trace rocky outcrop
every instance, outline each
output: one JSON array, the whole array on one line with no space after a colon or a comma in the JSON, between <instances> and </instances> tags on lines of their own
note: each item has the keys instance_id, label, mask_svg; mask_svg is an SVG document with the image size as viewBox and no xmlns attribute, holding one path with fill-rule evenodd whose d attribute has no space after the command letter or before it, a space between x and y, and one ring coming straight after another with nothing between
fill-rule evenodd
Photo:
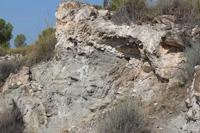
<instances>
[{"instance_id":1,"label":"rocky outcrop","mask_svg":"<svg viewBox=\"0 0 200 133\"><path fill-rule=\"evenodd\" d=\"M189 109L188 113L187 114L187 119L190 121L195 121L200 119L200 108L199 104L200 92L199 86L200 74L200 66L198 66L197 65L196 70L194 77L193 83L191 88L189 92L190 92L189 98L186 101L187 106Z\"/></svg>"},{"instance_id":2,"label":"rocky outcrop","mask_svg":"<svg viewBox=\"0 0 200 133\"><path fill-rule=\"evenodd\" d=\"M192 49L199 49L198 44L194 48L192 38L188 37L190 43L184 40L187 35L181 27L174 24L170 19L162 20L159 24L151 25L146 24L142 25L136 25L132 24L119 26L112 23L110 11L100 10L96 10L93 6L77 2L67 2L62 2L56 11L56 35L58 40L55 51L55 56L51 61L39 64L30 69L24 68L17 74L12 74L7 80L3 88L4 100L14 101L22 114L26 126L26 130L42 133L43 132L74 132L78 133L91 132L95 132L95 128L101 116L111 109L122 99L127 95L135 98L146 107L151 103L155 106L163 108L164 105L153 101L160 96L161 89L171 89L174 84L180 85L178 87L184 86L189 77L190 67L196 65L197 60L190 66L185 65L190 61L196 60L197 56L189 56L190 60L184 55ZM182 120L187 121L184 116L184 112L180 112L182 114L172 118L168 118L169 124L165 128L157 125L158 121L155 121L155 127L164 132L184 132L189 126L183 130L176 126L181 124L175 122ZM166 28L168 24L171 24L171 28ZM171 22L166 24L164 22Z\"/></svg>"},{"instance_id":3,"label":"rocky outcrop","mask_svg":"<svg viewBox=\"0 0 200 133\"><path fill-rule=\"evenodd\" d=\"M174 81L175 80L184 83L187 78L187 71L185 71L183 67L186 61L185 57L183 54L184 49L190 45L187 41L183 40L183 36L182 29L179 30L179 26L172 25L173 29L167 31L163 30L167 25L162 24L158 24L154 26L147 25L143 25L139 26L133 25L129 26L125 25L119 26L115 25L109 20L99 15L98 11L92 7L88 8L85 4L80 8L75 7L71 8L64 7L65 3L62 3L57 10L56 14L57 22L57 27L56 25L58 41L57 49L72 48L77 44L79 54L86 54L87 56L91 55L95 48L107 51L123 59L123 57L132 59L136 56L142 60L150 60L151 67L160 78L162 80L168 81L170 80ZM73 11L73 14L68 13Z\"/></svg>"}]
</instances>

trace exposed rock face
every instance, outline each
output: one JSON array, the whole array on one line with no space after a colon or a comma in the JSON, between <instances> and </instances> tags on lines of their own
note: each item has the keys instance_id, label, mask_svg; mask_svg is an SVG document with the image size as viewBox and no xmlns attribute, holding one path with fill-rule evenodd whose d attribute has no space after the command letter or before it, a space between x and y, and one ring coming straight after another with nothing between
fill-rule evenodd
<instances>
[{"instance_id":1,"label":"exposed rock face","mask_svg":"<svg viewBox=\"0 0 200 133\"><path fill-rule=\"evenodd\" d=\"M18 74L12 75L8 78L3 88L4 100L14 100L23 115L24 120L27 124L26 129L41 133L46 132L50 133L59 132L78 132L82 133L95 132L95 128L98 119L121 99L128 94L140 100L140 102L148 104L158 97L161 86L168 88L175 83L183 85L188 78L188 72L185 66L187 60L184 54L191 47L192 43L188 44L183 38L183 29L180 29L169 20L163 22L170 21L171 25L171 29L166 30L167 24L161 23L153 26L147 25L124 25L118 26L109 21L110 15L109 11L99 11L90 5L84 4L77 2L61 2L60 6L57 8L56 15L57 22L56 27L56 34L58 42L56 46L56 53L55 58L51 61L37 65L30 70L24 67ZM175 126L182 123L175 124L177 120L184 123L188 120L185 120L184 113L169 120L169 125L159 129L165 132L183 132L190 127L187 127L183 130Z\"/></svg>"},{"instance_id":2,"label":"exposed rock face","mask_svg":"<svg viewBox=\"0 0 200 133\"><path fill-rule=\"evenodd\" d=\"M200 66L198 66L197 65L196 70L194 77L193 83L190 91L190 95L188 99L186 101L187 106L189 109L188 113L187 114L187 118L190 122L190 120L193 121L200 120L200 109L199 102L200 94L200 90L199 86L200 88L199 82L200 84Z\"/></svg>"}]
</instances>

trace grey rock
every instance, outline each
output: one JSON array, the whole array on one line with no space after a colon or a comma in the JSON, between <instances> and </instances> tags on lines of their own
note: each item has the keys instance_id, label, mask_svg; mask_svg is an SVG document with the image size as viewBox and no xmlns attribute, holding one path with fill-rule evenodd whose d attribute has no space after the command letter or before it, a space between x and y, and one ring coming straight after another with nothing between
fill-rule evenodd
<instances>
[{"instance_id":1,"label":"grey rock","mask_svg":"<svg viewBox=\"0 0 200 133\"><path fill-rule=\"evenodd\" d=\"M99 11L90 5L72 1L62 2L55 13L57 21L56 26L56 36L58 41L55 48L55 55L52 60L35 65L31 69L23 67L19 73L10 75L2 89L2 94L5 96L1 102L8 102L8 111L12 106L11 98L16 104L23 115L23 119L27 130L31 130L40 133L46 132L50 133L66 131L81 133L95 132L95 127L101 117L100 113L110 110L127 95L132 96L145 105L156 99L162 89L167 89L175 83L180 83L182 86L188 78L191 71L183 67L190 62L185 58L184 54L196 48L198 52L199 44L194 47L189 47L181 37L183 30L174 26L172 16L165 16L165 18L160 18L161 23L153 26L146 24L138 26L134 24L117 26L104 16L109 17L109 11ZM194 87L185 95L191 95L190 99L186 101L189 110L187 119L185 119L186 112L180 112L174 116L167 119L163 118L159 122L157 117L154 125L158 123L163 125L158 126L164 132L182 132L189 131L191 125L196 132L198 123L192 120L199 120L199 92ZM170 23L171 28L165 30L166 23ZM156 102L152 106L156 107L163 106ZM190 61L196 60L199 56L194 56ZM194 46L192 40L190 45ZM158 113L162 116L162 112ZM15 89L8 89L13 87Z\"/></svg>"}]
</instances>

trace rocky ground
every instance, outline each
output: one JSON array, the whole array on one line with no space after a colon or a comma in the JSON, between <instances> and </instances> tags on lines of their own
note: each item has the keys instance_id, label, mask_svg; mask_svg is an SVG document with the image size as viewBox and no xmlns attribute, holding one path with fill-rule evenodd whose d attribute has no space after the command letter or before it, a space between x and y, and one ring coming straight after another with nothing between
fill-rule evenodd
<instances>
[{"instance_id":1,"label":"rocky ground","mask_svg":"<svg viewBox=\"0 0 200 133\"><path fill-rule=\"evenodd\" d=\"M175 133L200 132L199 123L200 114L199 99L199 72L200 68L196 66L196 73L193 81L193 75L194 69L198 62L200 45L198 40L199 36L198 27L188 28L174 23L174 16L162 16L156 19L154 23L138 25L132 24L128 25L124 24L120 26L114 24L110 19L113 14L106 10L98 10L89 5L76 2L62 2L56 11L56 34L58 42L56 46L55 55L51 61L42 63L35 66L30 69L24 67L19 73L10 75L2 89L2 97L0 109L2 112L11 111L16 105L19 109L23 118L27 132L50 133L61 132L72 132L81 133L96 132L95 129L104 114L116 106L115 105L127 95L135 98L141 104L152 124L152 132Z\"/></svg>"}]
</instances>

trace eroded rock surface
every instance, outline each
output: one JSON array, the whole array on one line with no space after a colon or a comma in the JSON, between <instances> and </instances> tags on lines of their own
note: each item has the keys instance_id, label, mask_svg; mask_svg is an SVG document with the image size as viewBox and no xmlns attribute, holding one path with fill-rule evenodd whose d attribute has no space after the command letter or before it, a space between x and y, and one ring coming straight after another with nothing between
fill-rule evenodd
<instances>
[{"instance_id":1,"label":"eroded rock surface","mask_svg":"<svg viewBox=\"0 0 200 133\"><path fill-rule=\"evenodd\" d=\"M93 6L76 2L61 2L56 12L56 35L58 40L55 51L56 55L51 61L39 64L30 69L24 68L17 74L10 75L3 88L4 100L13 100L20 110L23 115L27 130L41 133L46 132L50 133L61 132L71 132L82 133L95 132L95 128L101 116L111 109L122 99L127 95L131 96L139 100L146 107L160 96L162 89L169 89L175 84L184 86L192 70L185 67L188 61L185 54L192 49L198 49L199 45L193 46L192 37L190 43L184 40L183 36L187 36L183 29L173 23L173 19L164 19L157 24L151 26L146 24L142 25L123 25L119 26L114 24L110 21L110 15L109 11L96 10ZM179 115L166 118L169 124L165 126L161 125L155 119L155 128L160 132L186 132L189 127L185 116L186 112L180 111ZM152 106L157 106L161 108L166 105L154 102ZM190 56L192 61L198 58L195 56ZM167 122L162 118L160 123ZM186 127L178 127L184 123ZM192 65L196 65L197 60ZM168 114L172 114L169 110ZM170 25L170 28L165 29Z\"/></svg>"}]
</instances>

